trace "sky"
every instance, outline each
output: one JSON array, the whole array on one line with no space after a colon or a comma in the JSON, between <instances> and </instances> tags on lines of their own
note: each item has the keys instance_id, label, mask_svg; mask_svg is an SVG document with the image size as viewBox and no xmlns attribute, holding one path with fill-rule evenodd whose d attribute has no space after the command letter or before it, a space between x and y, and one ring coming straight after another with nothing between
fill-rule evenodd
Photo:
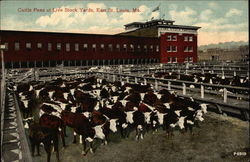
<instances>
[{"instance_id":1,"label":"sky","mask_svg":"<svg viewBox=\"0 0 250 162\"><path fill-rule=\"evenodd\" d=\"M42 31L63 32L86 33L111 34L119 33L124 31L124 25L133 22L142 22L153 19L162 18L175 21L174 24L179 25L189 25L202 27L198 31L198 45L205 45L213 43L219 43L233 41L249 41L248 32L249 23L248 22L248 0L219 0L215 1L203 0L200 1L196 0L192 1L188 0L164 1L123 1L119 0L113 1L103 1L99 0L85 1L39 1L35 0L31 1L25 1L18 0L14 1L0 1L0 30ZM152 12L157 6L159 6L159 10ZM136 12L132 12L133 8L137 9Z\"/></svg>"}]
</instances>

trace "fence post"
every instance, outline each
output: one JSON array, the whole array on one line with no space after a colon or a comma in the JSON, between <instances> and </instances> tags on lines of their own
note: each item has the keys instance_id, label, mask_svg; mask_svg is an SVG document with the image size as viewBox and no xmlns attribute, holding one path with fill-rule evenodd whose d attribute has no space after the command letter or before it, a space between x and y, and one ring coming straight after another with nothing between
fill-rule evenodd
<instances>
[{"instance_id":1,"label":"fence post","mask_svg":"<svg viewBox=\"0 0 250 162\"><path fill-rule=\"evenodd\" d=\"M111 81L110 80L111 78L111 74L107 74L107 80Z\"/></svg>"},{"instance_id":2,"label":"fence post","mask_svg":"<svg viewBox=\"0 0 250 162\"><path fill-rule=\"evenodd\" d=\"M183 95L186 95L186 85L187 84L183 83Z\"/></svg>"},{"instance_id":3,"label":"fence post","mask_svg":"<svg viewBox=\"0 0 250 162\"><path fill-rule=\"evenodd\" d=\"M144 84L147 85L147 81L145 77L144 80Z\"/></svg>"},{"instance_id":4,"label":"fence post","mask_svg":"<svg viewBox=\"0 0 250 162\"><path fill-rule=\"evenodd\" d=\"M126 78L127 83L129 83L129 77L127 75Z\"/></svg>"},{"instance_id":5,"label":"fence post","mask_svg":"<svg viewBox=\"0 0 250 162\"><path fill-rule=\"evenodd\" d=\"M236 72L235 70L233 75L236 76Z\"/></svg>"},{"instance_id":6,"label":"fence post","mask_svg":"<svg viewBox=\"0 0 250 162\"><path fill-rule=\"evenodd\" d=\"M104 77L104 73L102 73L102 78L105 79Z\"/></svg>"},{"instance_id":7,"label":"fence post","mask_svg":"<svg viewBox=\"0 0 250 162\"><path fill-rule=\"evenodd\" d=\"M136 85L138 82L137 81L137 77L135 77L135 81Z\"/></svg>"},{"instance_id":8,"label":"fence post","mask_svg":"<svg viewBox=\"0 0 250 162\"><path fill-rule=\"evenodd\" d=\"M116 80L116 77L113 73L113 82L117 81Z\"/></svg>"},{"instance_id":9,"label":"fence post","mask_svg":"<svg viewBox=\"0 0 250 162\"><path fill-rule=\"evenodd\" d=\"M188 74L189 64L190 63L186 63L185 68L185 74Z\"/></svg>"},{"instance_id":10,"label":"fence post","mask_svg":"<svg viewBox=\"0 0 250 162\"><path fill-rule=\"evenodd\" d=\"M201 85L201 98L204 98L204 85Z\"/></svg>"},{"instance_id":11,"label":"fence post","mask_svg":"<svg viewBox=\"0 0 250 162\"><path fill-rule=\"evenodd\" d=\"M171 90L171 83L172 82L168 81L168 90Z\"/></svg>"},{"instance_id":12,"label":"fence post","mask_svg":"<svg viewBox=\"0 0 250 162\"><path fill-rule=\"evenodd\" d=\"M178 70L178 79L180 79L180 72L181 72L179 68Z\"/></svg>"},{"instance_id":13,"label":"fence post","mask_svg":"<svg viewBox=\"0 0 250 162\"><path fill-rule=\"evenodd\" d=\"M155 89L158 90L158 82L155 78Z\"/></svg>"},{"instance_id":14,"label":"fence post","mask_svg":"<svg viewBox=\"0 0 250 162\"><path fill-rule=\"evenodd\" d=\"M227 103L227 89L225 87L223 93L224 103Z\"/></svg>"}]
</instances>

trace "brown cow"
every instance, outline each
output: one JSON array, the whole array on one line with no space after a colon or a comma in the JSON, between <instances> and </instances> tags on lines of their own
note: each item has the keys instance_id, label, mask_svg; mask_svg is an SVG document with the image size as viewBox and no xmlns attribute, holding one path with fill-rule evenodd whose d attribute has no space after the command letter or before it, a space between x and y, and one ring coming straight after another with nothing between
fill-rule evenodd
<instances>
[{"instance_id":1,"label":"brown cow","mask_svg":"<svg viewBox=\"0 0 250 162\"><path fill-rule=\"evenodd\" d=\"M88 118L87 118L82 114L78 113L74 113L67 111L62 111L61 114L62 119L65 123L68 126L74 129L74 131L78 134L82 136L83 148L82 154L85 155L86 155L86 142L89 142L90 144L90 152L93 152L93 142L94 138L98 138L102 140L106 139L105 138L105 134L103 132L103 128L102 130L103 125L99 125L92 128L91 123L90 123ZM74 142L76 142L76 134L74 134Z\"/></svg>"},{"instance_id":2,"label":"brown cow","mask_svg":"<svg viewBox=\"0 0 250 162\"><path fill-rule=\"evenodd\" d=\"M43 143L44 145L45 150L47 154L47 162L50 162L51 153L51 149L52 143L53 141L54 148L56 153L57 161L59 161L59 157L58 142L58 130L56 129L44 127L37 123L31 123L29 127L29 137L31 144L32 152L32 156L34 156L35 150L35 146L37 149L37 154L40 155L40 151L39 149L40 143Z\"/></svg>"},{"instance_id":3,"label":"brown cow","mask_svg":"<svg viewBox=\"0 0 250 162\"><path fill-rule=\"evenodd\" d=\"M60 135L62 140L63 146L64 147L66 146L65 143L64 133L65 125L62 120L58 117L53 115L44 114L40 117L39 122L39 124L40 126L45 128L58 130L60 131Z\"/></svg>"}]
</instances>

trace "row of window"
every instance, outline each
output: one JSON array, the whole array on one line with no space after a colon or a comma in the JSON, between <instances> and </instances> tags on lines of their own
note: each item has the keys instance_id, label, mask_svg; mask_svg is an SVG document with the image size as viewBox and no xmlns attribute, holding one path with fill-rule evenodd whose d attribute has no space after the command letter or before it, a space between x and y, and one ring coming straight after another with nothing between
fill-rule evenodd
<instances>
[{"instance_id":1,"label":"row of window","mask_svg":"<svg viewBox=\"0 0 250 162\"><path fill-rule=\"evenodd\" d=\"M177 63L177 57L168 57L168 63ZM185 60L185 62L193 62L193 57L186 57Z\"/></svg>"},{"instance_id":2,"label":"row of window","mask_svg":"<svg viewBox=\"0 0 250 162\"><path fill-rule=\"evenodd\" d=\"M167 46L167 52L177 52L177 46ZM185 46L184 48L184 52L193 52L193 47L191 46Z\"/></svg>"},{"instance_id":3,"label":"row of window","mask_svg":"<svg viewBox=\"0 0 250 162\"><path fill-rule=\"evenodd\" d=\"M184 62L193 62L193 57L186 57Z\"/></svg>"},{"instance_id":4,"label":"row of window","mask_svg":"<svg viewBox=\"0 0 250 162\"><path fill-rule=\"evenodd\" d=\"M115 50L117 51L121 51L128 52L126 51L135 52L135 51L139 52L143 51L144 52L149 52L147 51L153 52L155 48L156 53L157 52L159 52L159 47L157 44L155 47L152 45L144 45L124 44L121 46L120 44L116 44L114 47L113 44L108 44L107 47L103 44L100 44L100 51L105 51L106 48L110 53L111 52ZM87 51L91 49L88 48L91 47L91 48L94 53L97 49L97 44L91 44L83 43L85 44L81 44L82 45L83 51ZM14 45L14 49L15 51L19 51L20 49L20 44L19 42L15 42ZM71 51L71 47L72 47L70 43L66 43L65 45L65 49L67 52ZM61 51L62 49L62 43L56 43L56 50ZM29 41L28 43L25 43L25 48L30 50L32 49L32 45ZM79 51L80 46L81 45L77 43L75 43L74 46L74 51ZM47 45L47 49L48 51L52 51L52 43L48 43ZM37 43L36 45L37 49L41 49L43 48L43 44L41 43ZM8 49L8 43L5 43L6 49L7 51Z\"/></svg>"},{"instance_id":5,"label":"row of window","mask_svg":"<svg viewBox=\"0 0 250 162\"><path fill-rule=\"evenodd\" d=\"M177 41L177 35L167 35L167 41ZM188 41L192 42L193 40L193 36L184 36L184 41Z\"/></svg>"},{"instance_id":6,"label":"row of window","mask_svg":"<svg viewBox=\"0 0 250 162\"><path fill-rule=\"evenodd\" d=\"M191 46L185 46L184 48L184 52L193 52L193 47Z\"/></svg>"},{"instance_id":7,"label":"row of window","mask_svg":"<svg viewBox=\"0 0 250 162\"><path fill-rule=\"evenodd\" d=\"M193 41L193 37L191 36L184 36L184 41L188 41L192 42Z\"/></svg>"},{"instance_id":8,"label":"row of window","mask_svg":"<svg viewBox=\"0 0 250 162\"><path fill-rule=\"evenodd\" d=\"M177 35L167 35L167 41L177 41Z\"/></svg>"}]
</instances>

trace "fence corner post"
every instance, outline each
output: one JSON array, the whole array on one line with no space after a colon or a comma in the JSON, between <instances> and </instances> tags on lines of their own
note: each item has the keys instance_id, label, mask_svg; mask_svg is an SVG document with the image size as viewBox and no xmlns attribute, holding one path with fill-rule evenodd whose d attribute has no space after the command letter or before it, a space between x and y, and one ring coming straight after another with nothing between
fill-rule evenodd
<instances>
[{"instance_id":1,"label":"fence corner post","mask_svg":"<svg viewBox=\"0 0 250 162\"><path fill-rule=\"evenodd\" d=\"M187 84L183 83L183 95L186 95L186 85Z\"/></svg>"},{"instance_id":2,"label":"fence corner post","mask_svg":"<svg viewBox=\"0 0 250 162\"><path fill-rule=\"evenodd\" d=\"M225 87L223 91L223 95L224 101L223 99L224 103L227 103L227 89Z\"/></svg>"},{"instance_id":3,"label":"fence corner post","mask_svg":"<svg viewBox=\"0 0 250 162\"><path fill-rule=\"evenodd\" d=\"M168 81L168 90L171 90L171 83L172 82Z\"/></svg>"},{"instance_id":4,"label":"fence corner post","mask_svg":"<svg viewBox=\"0 0 250 162\"><path fill-rule=\"evenodd\" d=\"M204 85L201 85L201 97L203 100L204 96Z\"/></svg>"},{"instance_id":5,"label":"fence corner post","mask_svg":"<svg viewBox=\"0 0 250 162\"><path fill-rule=\"evenodd\" d=\"M158 82L155 78L155 89L158 90Z\"/></svg>"}]
</instances>

